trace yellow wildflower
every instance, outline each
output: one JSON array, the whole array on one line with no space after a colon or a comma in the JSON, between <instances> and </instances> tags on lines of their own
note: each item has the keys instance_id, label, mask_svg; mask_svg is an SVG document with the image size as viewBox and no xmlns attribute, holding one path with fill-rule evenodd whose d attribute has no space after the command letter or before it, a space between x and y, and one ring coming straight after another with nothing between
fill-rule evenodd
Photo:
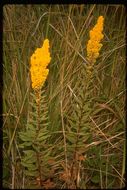
<instances>
[{"instance_id":1,"label":"yellow wildflower","mask_svg":"<svg viewBox=\"0 0 127 190\"><path fill-rule=\"evenodd\" d=\"M98 58L100 49L101 49L102 45L100 42L103 38L105 36L102 34L103 28L103 24L104 20L103 16L100 16L97 21L97 23L94 27L90 32L90 40L88 41L87 48L87 58L89 62L95 63L97 58Z\"/></svg>"},{"instance_id":2,"label":"yellow wildflower","mask_svg":"<svg viewBox=\"0 0 127 190\"><path fill-rule=\"evenodd\" d=\"M51 60L49 49L49 40L47 39L45 39L43 44L41 48L37 48L36 50L31 57L30 61L30 65L31 65L30 69L32 84L32 88L35 90L40 89L43 85L47 78L49 71L47 68L47 67Z\"/></svg>"}]
</instances>

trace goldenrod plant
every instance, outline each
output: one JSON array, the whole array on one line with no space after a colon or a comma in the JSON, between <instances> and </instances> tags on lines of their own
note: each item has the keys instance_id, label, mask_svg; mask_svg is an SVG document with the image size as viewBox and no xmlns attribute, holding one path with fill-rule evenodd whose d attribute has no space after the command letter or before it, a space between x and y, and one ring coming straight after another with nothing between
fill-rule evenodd
<instances>
[{"instance_id":1,"label":"goldenrod plant","mask_svg":"<svg viewBox=\"0 0 127 190\"><path fill-rule=\"evenodd\" d=\"M90 39L85 47L86 47L87 53L88 64L85 66L86 70L84 70L84 65L82 65L81 79L79 79L78 85L74 90L74 92L72 104L72 111L71 115L67 115L68 123L66 135L66 152L67 156L66 160L66 170L62 173L68 177L65 180L66 184L67 182L67 187L70 188L77 189L75 188L83 187L82 184L81 176L82 174L81 169L83 166L85 162L85 158L87 154L87 146L92 140L91 128L90 115L92 111L93 105L92 99L94 98L92 95L92 90L93 86L92 85L94 78L94 72L91 72L94 70L94 66L99 55L99 52L102 46L100 42L103 37L102 30L103 32L103 23L104 19L103 16L100 16L97 21L97 23L94 27L90 32Z\"/></svg>"},{"instance_id":2,"label":"goldenrod plant","mask_svg":"<svg viewBox=\"0 0 127 190\"><path fill-rule=\"evenodd\" d=\"M47 173L49 172L48 163L45 162L50 158L50 154L49 147L47 141L48 140L50 136L50 132L48 129L49 122L48 115L48 105L46 99L45 91L46 90L42 89L47 78L49 71L47 67L51 60L49 49L49 40L45 39L41 48L37 48L33 54L30 59L30 73L32 85L33 92L31 92L31 100L30 104L32 109L30 113L29 114L29 119L26 126L26 130L22 132L19 133L19 136L23 143L20 144L20 148L23 148L24 155L22 158L22 164L24 167L24 173L26 176L30 176L34 177L34 181L38 180L40 186L42 186L42 178L49 174Z\"/></svg>"}]
</instances>

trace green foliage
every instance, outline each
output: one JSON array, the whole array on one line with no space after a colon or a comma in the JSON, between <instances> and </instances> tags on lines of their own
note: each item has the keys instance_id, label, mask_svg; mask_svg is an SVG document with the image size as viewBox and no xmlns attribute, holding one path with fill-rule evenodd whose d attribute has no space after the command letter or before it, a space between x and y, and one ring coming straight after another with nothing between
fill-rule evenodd
<instances>
[{"instance_id":1,"label":"green foliage","mask_svg":"<svg viewBox=\"0 0 127 190\"><path fill-rule=\"evenodd\" d=\"M73 96L72 103L72 110L73 110L71 114L67 116L68 125L67 129L70 129L66 132L66 136L69 147L70 148L72 144L73 150L75 152L82 153L84 154L86 150L85 149L85 145L88 140L91 136L91 132L90 128L91 128L90 120L89 118L92 110L91 107L92 99L90 99L91 93L91 87L90 89L91 82L85 81L85 71L83 67L83 71L80 76L82 80L79 79L76 84L76 88L74 88L74 90L75 96ZM68 154L70 157L70 154L68 150ZM83 149L84 146L84 151ZM78 85L78 89L77 87Z\"/></svg>"},{"instance_id":2,"label":"green foliage","mask_svg":"<svg viewBox=\"0 0 127 190\"><path fill-rule=\"evenodd\" d=\"M51 135L50 136L50 132L48 129L49 124L48 117L48 106L46 101L45 100L45 94L44 90L40 92L40 100L38 104L36 102L36 97L34 93L31 93L31 99L30 103L31 107L31 111L29 113L29 118L26 127L24 131L19 132L19 137L21 141L19 147L23 149L23 155L21 159L21 163L24 168L24 172L26 176L36 177L40 177L40 180L42 176L40 176L43 171L44 169L44 171L48 169L48 165L46 161L47 158L47 161L50 157L50 154L49 147L46 147L45 145Z\"/></svg>"},{"instance_id":3,"label":"green foliage","mask_svg":"<svg viewBox=\"0 0 127 190\"><path fill-rule=\"evenodd\" d=\"M65 180L67 184L68 189L69 188L73 187L74 188L78 188L79 184L75 181L79 174L80 175L81 175L81 171L79 171L79 165L81 164L81 160L83 161L87 151L86 147L90 141L92 136L91 132L91 128L90 115L92 112L92 106L91 108L92 102L92 96L91 91L92 93L92 87L93 77L91 78L86 77L85 74L86 73L83 66L83 68L81 68L79 80L77 80L74 87L73 88L73 93L71 101L71 108L72 112L68 114L65 115L66 121L65 132L66 146L64 141L65 154L68 164L68 171L70 172L70 176L68 177L68 181ZM65 172L67 172L67 167L66 169L64 168ZM65 164L66 166L66 161Z\"/></svg>"}]
</instances>

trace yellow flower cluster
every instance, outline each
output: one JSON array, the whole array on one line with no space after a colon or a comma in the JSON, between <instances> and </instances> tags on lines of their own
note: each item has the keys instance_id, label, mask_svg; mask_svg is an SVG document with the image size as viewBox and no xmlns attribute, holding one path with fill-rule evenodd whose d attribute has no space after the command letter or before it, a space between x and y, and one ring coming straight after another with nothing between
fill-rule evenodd
<instances>
[{"instance_id":1,"label":"yellow flower cluster","mask_svg":"<svg viewBox=\"0 0 127 190\"><path fill-rule=\"evenodd\" d=\"M102 38L103 40L104 35L102 34L103 28L103 24L104 20L103 16L100 16L97 21L97 23L94 27L90 32L90 40L88 41L87 48L87 58L89 62L95 63L97 58L98 58L100 49L101 49L102 45L100 42Z\"/></svg>"},{"instance_id":2,"label":"yellow flower cluster","mask_svg":"<svg viewBox=\"0 0 127 190\"><path fill-rule=\"evenodd\" d=\"M32 88L35 90L40 89L43 85L47 78L49 71L47 68L47 67L51 60L49 49L49 40L47 39L45 39L43 44L41 48L37 48L35 52L33 54L30 59L30 65L31 65L30 69L32 84Z\"/></svg>"}]
</instances>

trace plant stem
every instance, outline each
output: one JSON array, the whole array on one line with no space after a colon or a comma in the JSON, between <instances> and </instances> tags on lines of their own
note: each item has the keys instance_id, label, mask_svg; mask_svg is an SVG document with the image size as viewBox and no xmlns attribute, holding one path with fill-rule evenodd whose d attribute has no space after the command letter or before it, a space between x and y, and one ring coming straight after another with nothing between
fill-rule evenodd
<instances>
[{"instance_id":1,"label":"plant stem","mask_svg":"<svg viewBox=\"0 0 127 190\"><path fill-rule=\"evenodd\" d=\"M40 127L40 102L41 94L41 90L39 90L41 89L37 90L36 94L37 100L36 98L37 108L37 133L39 133ZM40 154L41 153L37 152L37 156L38 168L39 173L40 187L42 187L42 176L41 167Z\"/></svg>"},{"instance_id":2,"label":"plant stem","mask_svg":"<svg viewBox=\"0 0 127 190\"><path fill-rule=\"evenodd\" d=\"M77 128L77 134L76 138L75 147L73 154L73 159L71 167L71 182L72 180L74 184L75 182L74 176L78 176L79 170L78 172L79 168L78 170L77 167L78 167L76 163L77 163L77 155L78 143L80 136L79 134L81 129L81 122L83 115L84 104L85 104L88 98L86 94L89 90L90 84L91 86L92 78L88 75L86 79L86 80L88 83L86 85L85 89L83 89L84 91L84 96L85 102L83 101L81 106L81 110L79 111L81 111L81 115L79 117ZM76 184L75 184L76 186L78 185ZM76 171L75 170L76 167Z\"/></svg>"}]
</instances>

